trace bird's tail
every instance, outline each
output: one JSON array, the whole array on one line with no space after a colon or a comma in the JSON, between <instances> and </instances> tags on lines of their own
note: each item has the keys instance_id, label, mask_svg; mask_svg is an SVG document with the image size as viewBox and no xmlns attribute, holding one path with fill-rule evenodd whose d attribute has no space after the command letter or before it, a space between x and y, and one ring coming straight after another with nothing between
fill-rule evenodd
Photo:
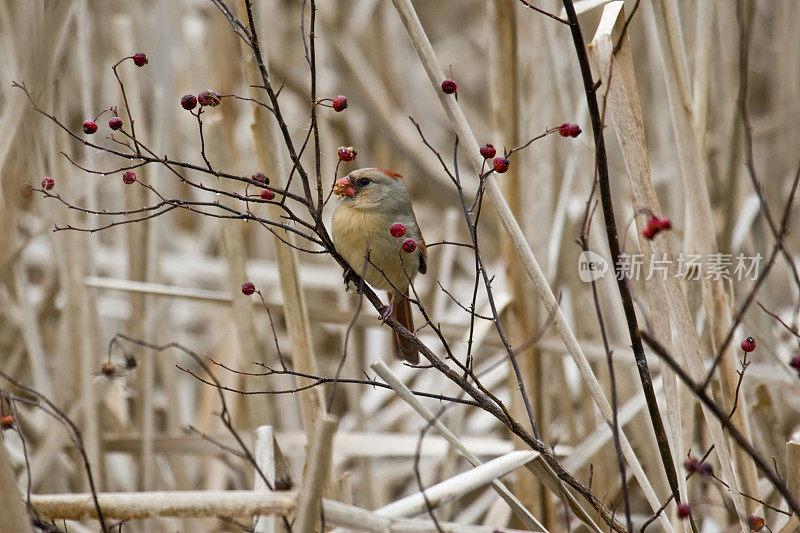
<instances>
[{"instance_id":1,"label":"bird's tail","mask_svg":"<svg viewBox=\"0 0 800 533\"><path fill-rule=\"evenodd\" d=\"M394 303L391 316L407 329L413 333L415 331L412 313L411 302L408 296L408 290L407 288L405 296L397 291L394 295ZM415 346L408 340L402 337L395 331L393 331L393 339L394 355L395 359L402 360L415 365L419 363L419 355Z\"/></svg>"}]
</instances>

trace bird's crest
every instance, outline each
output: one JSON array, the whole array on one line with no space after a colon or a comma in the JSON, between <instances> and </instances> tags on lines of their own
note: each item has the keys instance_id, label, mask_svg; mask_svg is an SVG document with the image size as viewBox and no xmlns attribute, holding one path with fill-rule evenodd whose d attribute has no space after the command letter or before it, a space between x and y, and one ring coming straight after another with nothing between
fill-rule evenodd
<instances>
[{"instance_id":1,"label":"bird's crest","mask_svg":"<svg viewBox=\"0 0 800 533\"><path fill-rule=\"evenodd\" d=\"M390 170L382 169L378 169L386 175L391 178L399 181L399 180L404 177L400 174L396 172Z\"/></svg>"}]
</instances>

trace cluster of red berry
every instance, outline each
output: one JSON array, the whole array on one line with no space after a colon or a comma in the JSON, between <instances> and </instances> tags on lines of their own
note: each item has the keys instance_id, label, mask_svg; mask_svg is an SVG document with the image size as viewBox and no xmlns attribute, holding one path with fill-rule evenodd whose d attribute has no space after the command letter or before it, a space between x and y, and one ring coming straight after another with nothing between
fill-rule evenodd
<instances>
[{"instance_id":1,"label":"cluster of red berry","mask_svg":"<svg viewBox=\"0 0 800 533\"><path fill-rule=\"evenodd\" d=\"M390 228L390 233L393 237L398 238L403 237L406 233L406 229L405 225L399 222L395 222ZM416 249L417 245L416 241L411 238L406 238L400 245L400 249L407 253L412 253Z\"/></svg>"}]
</instances>

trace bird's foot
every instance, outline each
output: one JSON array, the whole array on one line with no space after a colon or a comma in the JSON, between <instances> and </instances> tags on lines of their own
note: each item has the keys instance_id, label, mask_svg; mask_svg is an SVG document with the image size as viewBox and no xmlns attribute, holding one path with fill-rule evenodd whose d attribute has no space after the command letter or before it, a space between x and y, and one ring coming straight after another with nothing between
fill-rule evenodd
<instances>
[{"instance_id":1,"label":"bird's foot","mask_svg":"<svg viewBox=\"0 0 800 533\"><path fill-rule=\"evenodd\" d=\"M388 318L392 315L394 307L394 302L390 301L389 305L383 306L380 310L380 322L385 323Z\"/></svg>"},{"instance_id":2,"label":"bird's foot","mask_svg":"<svg viewBox=\"0 0 800 533\"><path fill-rule=\"evenodd\" d=\"M352 282L352 278L353 272L352 268L348 267L343 271L343 281L346 290L349 290Z\"/></svg>"}]
</instances>

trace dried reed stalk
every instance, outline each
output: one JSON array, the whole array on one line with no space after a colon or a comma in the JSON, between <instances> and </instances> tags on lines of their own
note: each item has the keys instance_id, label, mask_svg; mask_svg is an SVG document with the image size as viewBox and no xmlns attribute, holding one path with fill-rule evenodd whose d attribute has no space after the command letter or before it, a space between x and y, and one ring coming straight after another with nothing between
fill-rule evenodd
<instances>
[{"instance_id":1,"label":"dried reed stalk","mask_svg":"<svg viewBox=\"0 0 800 533\"><path fill-rule=\"evenodd\" d=\"M589 49L590 54L596 62L602 84L606 91L605 107L612 118L625 162L635 213L648 212L661 216L661 208L652 183L641 109L629 41L627 33L623 38L622 45L615 56L613 52L615 44L619 39L626 20L623 2L611 2L604 7L603 15ZM661 362L660 367L663 377L669 442L675 471L680 471L680 459L683 455L683 441L677 380L675 375L665 363ZM665 346L671 346L672 332L668 313L662 311L669 308L666 292L668 288L665 277L655 275L646 277L645 285L651 320L657 336ZM667 257L669 262L673 258L668 238L646 239L641 232L649 217L636 216L639 246L645 257L645 269L654 258ZM681 501L687 501L686 486L683 476L677 476Z\"/></svg>"},{"instance_id":2,"label":"dried reed stalk","mask_svg":"<svg viewBox=\"0 0 800 533\"><path fill-rule=\"evenodd\" d=\"M3 496L3 509L0 513L0 531L6 532L32 533L32 529L30 519L22 496L19 492L14 471L9 459L5 444L0 440L0 492Z\"/></svg>"},{"instance_id":3,"label":"dried reed stalk","mask_svg":"<svg viewBox=\"0 0 800 533\"><path fill-rule=\"evenodd\" d=\"M184 491L133 493L99 493L98 498L105 518L126 520L162 516L190 518L226 516L231 517L247 517L259 514L264 515L287 516L292 513L298 496L293 492L272 492L237 490L233 491ZM322 509L328 525L345 527L352 530L381 533L494 533L497 528L440 522L439 530L432 521L425 520L382 517L368 510L329 500L323 500ZM36 495L32 497L33 506L44 519L56 519L79 520L93 518L96 512L89 494L76 493L60 495ZM523 533L522 531L503 528L504 533Z\"/></svg>"},{"instance_id":4,"label":"dried reed stalk","mask_svg":"<svg viewBox=\"0 0 800 533\"><path fill-rule=\"evenodd\" d=\"M320 508L323 492L326 488L330 474L333 451L333 439L339 419L329 413L324 413L317 418L312 443L308 452L302 489L297 503L297 516L293 526L300 532L313 531L320 517Z\"/></svg>"}]
</instances>

